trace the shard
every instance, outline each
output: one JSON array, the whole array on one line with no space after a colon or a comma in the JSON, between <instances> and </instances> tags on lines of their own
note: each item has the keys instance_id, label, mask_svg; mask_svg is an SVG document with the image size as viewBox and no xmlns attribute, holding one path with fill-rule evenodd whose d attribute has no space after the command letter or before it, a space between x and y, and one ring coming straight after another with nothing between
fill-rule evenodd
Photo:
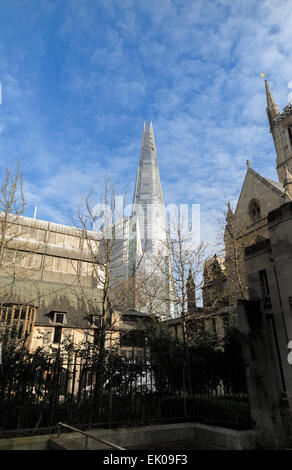
<instances>
[{"instance_id":1,"label":"the shard","mask_svg":"<svg viewBox=\"0 0 292 470\"><path fill-rule=\"evenodd\" d=\"M155 255L160 251L166 254L167 250L167 231L165 211L162 194L156 150L152 122L149 127L145 121L143 132L140 158L136 181L134 196L133 216L138 218L142 247L144 247L148 259L154 259Z\"/></svg>"},{"instance_id":2,"label":"the shard","mask_svg":"<svg viewBox=\"0 0 292 470\"><path fill-rule=\"evenodd\" d=\"M161 308L164 313L172 314L169 273L171 269L171 264L168 246L167 227L165 210L162 193L157 156L152 123L148 127L145 121L143 132L139 165L137 174L133 205L133 217L137 222L139 229L143 256L140 268L149 279L149 285L151 285L151 275L155 279L159 278L164 289L168 291L163 293L164 300L164 304Z\"/></svg>"}]
</instances>

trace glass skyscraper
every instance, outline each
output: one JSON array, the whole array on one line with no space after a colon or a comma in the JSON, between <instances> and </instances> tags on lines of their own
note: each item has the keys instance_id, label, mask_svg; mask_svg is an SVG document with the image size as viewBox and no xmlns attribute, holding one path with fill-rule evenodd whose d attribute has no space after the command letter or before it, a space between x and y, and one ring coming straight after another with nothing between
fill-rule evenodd
<instances>
[{"instance_id":1,"label":"glass skyscraper","mask_svg":"<svg viewBox=\"0 0 292 470\"><path fill-rule=\"evenodd\" d=\"M163 302L158 303L163 311L161 313L173 315L173 308L171 300L170 283L171 263L168 242L166 216L162 193L152 121L148 127L146 121L144 124L140 157L137 174L133 205L133 219L137 222L143 255L141 260L139 269L149 280L149 287L153 282L153 289L158 280L161 286L161 291L159 295L156 291L157 297L163 297Z\"/></svg>"}]
</instances>

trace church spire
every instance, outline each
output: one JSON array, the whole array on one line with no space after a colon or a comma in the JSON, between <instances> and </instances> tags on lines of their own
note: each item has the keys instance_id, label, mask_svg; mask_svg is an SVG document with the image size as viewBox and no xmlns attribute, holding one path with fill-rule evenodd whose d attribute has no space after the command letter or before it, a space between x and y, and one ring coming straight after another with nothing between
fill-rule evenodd
<instances>
[{"instance_id":1,"label":"church spire","mask_svg":"<svg viewBox=\"0 0 292 470\"><path fill-rule=\"evenodd\" d=\"M279 114L279 110L277 105L274 101L273 97L270 90L269 84L267 80L265 80L266 97L267 101L267 106L266 110L270 126L270 131L272 130L273 124L273 119Z\"/></svg>"},{"instance_id":2,"label":"church spire","mask_svg":"<svg viewBox=\"0 0 292 470\"><path fill-rule=\"evenodd\" d=\"M226 220L227 224L233 221L234 217L234 214L231 208L230 202L228 202L227 205L228 209L226 215Z\"/></svg>"},{"instance_id":3,"label":"church spire","mask_svg":"<svg viewBox=\"0 0 292 470\"><path fill-rule=\"evenodd\" d=\"M271 110L273 107L277 107L277 111L278 109L278 108L274 101L273 97L270 90L269 85L267 80L265 80L265 85L267 101L267 109Z\"/></svg>"}]
</instances>

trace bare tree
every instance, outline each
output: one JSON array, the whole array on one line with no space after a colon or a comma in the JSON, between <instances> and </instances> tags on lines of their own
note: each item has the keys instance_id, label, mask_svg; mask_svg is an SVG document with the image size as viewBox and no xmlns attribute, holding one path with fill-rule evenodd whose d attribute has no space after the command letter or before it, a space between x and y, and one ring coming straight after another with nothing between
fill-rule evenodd
<instances>
[{"instance_id":1,"label":"bare tree","mask_svg":"<svg viewBox=\"0 0 292 470\"><path fill-rule=\"evenodd\" d=\"M75 285L76 281L62 283L52 291L46 293L40 282L40 277L42 262L46 267L46 257L48 242L47 236L48 232L44 229L40 230L36 221L22 217L26 204L23 191L22 178L22 172L19 165L15 170L7 169L2 183L0 187L0 268L0 319L1 329L7 337L8 331L10 336L19 336L19 345L28 345L27 339L32 337L31 332L36 316L36 304L40 304L40 299L48 296L57 295ZM39 231L43 234L38 239Z\"/></svg>"},{"instance_id":2,"label":"bare tree","mask_svg":"<svg viewBox=\"0 0 292 470\"><path fill-rule=\"evenodd\" d=\"M22 179L22 173L19 164L16 169L17 170L6 169L4 178L1 184L0 193L0 269L5 265L9 265L7 251L12 243L19 235L19 234L15 232L15 223L18 217L24 213L26 204L23 192Z\"/></svg>"},{"instance_id":3,"label":"bare tree","mask_svg":"<svg viewBox=\"0 0 292 470\"><path fill-rule=\"evenodd\" d=\"M169 240L170 255L173 263L173 268L169 273L172 296L175 300L178 312L182 320L183 328L183 340L184 344L188 345L187 322L190 313L188 307L188 298L194 293L189 291L195 287L197 293L199 292L202 286L202 270L208 246L204 241L194 246L192 241L185 228L184 223L178 223L175 228L175 238ZM194 282L194 286L188 282L189 274L191 272Z\"/></svg>"},{"instance_id":4,"label":"bare tree","mask_svg":"<svg viewBox=\"0 0 292 470\"><path fill-rule=\"evenodd\" d=\"M130 217L123 217L123 209L126 201L123 197L123 206L117 210L116 203L117 199L115 191L110 181L106 179L99 204L96 204L93 193L89 193L79 208L75 224L79 226L84 240L84 263L90 271L92 282L96 289L97 301L90 300L91 311L98 321L98 326L95 331L99 333L92 346L98 354L95 393L97 399L95 403L99 402L98 398L102 392L104 365L108 348L114 348L119 338L119 323L121 311L134 308L137 288L136 283L136 273L143 255L143 251L135 232L135 221ZM82 271L76 273L79 280L80 295L88 300L88 279L82 278Z\"/></svg>"},{"instance_id":5,"label":"bare tree","mask_svg":"<svg viewBox=\"0 0 292 470\"><path fill-rule=\"evenodd\" d=\"M2 307L6 302L9 296L15 280L16 270L21 261L21 256L16 257L14 248L17 238L19 238L18 227L16 223L19 216L23 214L25 209L26 204L23 192L22 173L20 163L15 170L6 168L0 189L0 269L2 277L0 287L0 302L1 312L0 319L2 332L5 330L7 321L8 311L3 314ZM11 318L12 322L13 325L13 318Z\"/></svg>"},{"instance_id":6,"label":"bare tree","mask_svg":"<svg viewBox=\"0 0 292 470\"><path fill-rule=\"evenodd\" d=\"M193 318L193 312L189 312L188 305L188 301L190 297L194 300L195 294L193 290L199 291L202 285L202 270L208 246L205 242L195 244L187 229L187 225L182 218L173 223L171 229L171 237L167 234L164 249L162 251L169 254L167 258L169 262L165 262L165 257L158 253L153 259L156 266L155 274L151 280L161 287L158 289L151 289L151 284L148 290L144 290L143 294L148 296L148 303L155 305L155 301L171 304L174 306L175 317L179 317L182 327L182 340L183 344L185 361L185 366L188 373L188 383L189 389L191 388L190 371L189 344L191 336L188 333L189 318ZM189 275L191 271L194 280L193 284L189 282ZM171 318L170 314L163 319Z\"/></svg>"},{"instance_id":7,"label":"bare tree","mask_svg":"<svg viewBox=\"0 0 292 470\"><path fill-rule=\"evenodd\" d=\"M147 311L150 315L159 317L161 319L165 319L170 318L169 306L170 302L170 294L166 284L163 280L159 270L153 267L152 271L148 274L142 271L136 273L135 280L135 308L142 311Z\"/></svg>"}]
</instances>

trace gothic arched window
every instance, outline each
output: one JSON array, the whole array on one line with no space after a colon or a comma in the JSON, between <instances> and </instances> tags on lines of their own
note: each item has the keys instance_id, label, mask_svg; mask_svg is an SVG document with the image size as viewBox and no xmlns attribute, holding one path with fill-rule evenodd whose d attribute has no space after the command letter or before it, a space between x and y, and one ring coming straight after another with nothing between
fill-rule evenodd
<instances>
[{"instance_id":1,"label":"gothic arched window","mask_svg":"<svg viewBox=\"0 0 292 470\"><path fill-rule=\"evenodd\" d=\"M287 129L288 130L288 134L291 147L292 145L292 125L289 125Z\"/></svg>"},{"instance_id":2,"label":"gothic arched window","mask_svg":"<svg viewBox=\"0 0 292 470\"><path fill-rule=\"evenodd\" d=\"M249 204L248 212L252 223L256 222L261 216L261 211L260 206L257 200L256 199L252 199Z\"/></svg>"}]
</instances>

